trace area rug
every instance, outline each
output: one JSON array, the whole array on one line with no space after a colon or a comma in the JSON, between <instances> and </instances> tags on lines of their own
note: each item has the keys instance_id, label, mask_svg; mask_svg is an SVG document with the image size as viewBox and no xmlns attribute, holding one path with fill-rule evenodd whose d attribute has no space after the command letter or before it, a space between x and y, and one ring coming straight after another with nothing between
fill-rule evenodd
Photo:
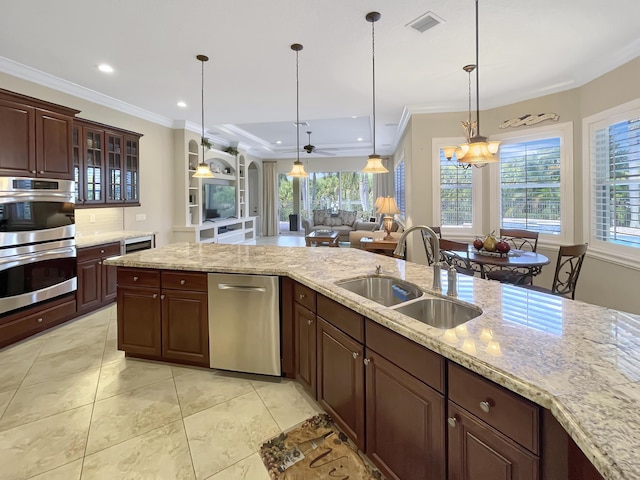
<instances>
[{"instance_id":1,"label":"area rug","mask_svg":"<svg viewBox=\"0 0 640 480\"><path fill-rule=\"evenodd\" d=\"M283 480L313 480L317 479L364 480L384 480L382 474L361 457L356 446L342 433L328 414L320 414L307 420L300 425L264 443L260 449L260 455L272 479Z\"/></svg>"}]
</instances>

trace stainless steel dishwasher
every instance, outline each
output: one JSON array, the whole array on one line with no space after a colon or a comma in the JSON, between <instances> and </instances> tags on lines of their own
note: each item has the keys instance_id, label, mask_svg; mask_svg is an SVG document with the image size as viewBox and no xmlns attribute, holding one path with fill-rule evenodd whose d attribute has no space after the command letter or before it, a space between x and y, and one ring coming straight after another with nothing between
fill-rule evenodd
<instances>
[{"instance_id":1,"label":"stainless steel dishwasher","mask_svg":"<svg viewBox=\"0 0 640 480\"><path fill-rule=\"evenodd\" d=\"M209 273L208 278L208 286L210 365L214 368L242 372L272 375L281 375L279 301L279 285L277 276L244 275L238 274L219 274Z\"/></svg>"}]
</instances>

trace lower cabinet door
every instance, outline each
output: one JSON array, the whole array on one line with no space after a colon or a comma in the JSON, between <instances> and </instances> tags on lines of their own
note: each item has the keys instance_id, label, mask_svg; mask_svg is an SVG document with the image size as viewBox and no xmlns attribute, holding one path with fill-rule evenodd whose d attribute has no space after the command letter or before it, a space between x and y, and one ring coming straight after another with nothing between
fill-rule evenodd
<instances>
[{"instance_id":1,"label":"lower cabinet door","mask_svg":"<svg viewBox=\"0 0 640 480\"><path fill-rule=\"evenodd\" d=\"M102 264L102 299L103 303L108 303L116 299L117 291L117 267Z\"/></svg>"},{"instance_id":2,"label":"lower cabinet door","mask_svg":"<svg viewBox=\"0 0 640 480\"><path fill-rule=\"evenodd\" d=\"M384 475L390 479L413 480L444 480L446 476L446 458L444 417L445 409L444 396L371 350L366 350L365 370L366 374L366 448L368 457L379 467Z\"/></svg>"},{"instance_id":3,"label":"lower cabinet door","mask_svg":"<svg viewBox=\"0 0 640 480\"><path fill-rule=\"evenodd\" d=\"M119 287L117 297L118 350L123 350L129 354L158 357L161 355L161 303L159 289L151 288Z\"/></svg>"},{"instance_id":4,"label":"lower cabinet door","mask_svg":"<svg viewBox=\"0 0 640 480\"><path fill-rule=\"evenodd\" d=\"M90 311L99 307L102 302L101 295L102 285L101 264L100 259L93 259L86 261L78 262L77 267L77 308L78 312Z\"/></svg>"},{"instance_id":5,"label":"lower cabinet door","mask_svg":"<svg viewBox=\"0 0 640 480\"><path fill-rule=\"evenodd\" d=\"M448 433L449 443L448 458L449 480L539 480L539 459L523 447L459 407L455 403L448 401Z\"/></svg>"},{"instance_id":6,"label":"lower cabinet door","mask_svg":"<svg viewBox=\"0 0 640 480\"><path fill-rule=\"evenodd\" d=\"M295 350L294 354L295 362L295 377L315 399L317 398L316 385L316 370L317 366L316 355L316 314L297 303L294 303L294 322Z\"/></svg>"},{"instance_id":7,"label":"lower cabinet door","mask_svg":"<svg viewBox=\"0 0 640 480\"><path fill-rule=\"evenodd\" d=\"M321 318L317 316L317 348L318 370L317 387L319 403L361 450L365 448L364 374L363 353L364 349L362 345Z\"/></svg>"},{"instance_id":8,"label":"lower cabinet door","mask_svg":"<svg viewBox=\"0 0 640 480\"><path fill-rule=\"evenodd\" d=\"M206 292L183 291L177 290L162 290L162 358L169 360L177 360L209 367L208 303L208 296Z\"/></svg>"}]
</instances>

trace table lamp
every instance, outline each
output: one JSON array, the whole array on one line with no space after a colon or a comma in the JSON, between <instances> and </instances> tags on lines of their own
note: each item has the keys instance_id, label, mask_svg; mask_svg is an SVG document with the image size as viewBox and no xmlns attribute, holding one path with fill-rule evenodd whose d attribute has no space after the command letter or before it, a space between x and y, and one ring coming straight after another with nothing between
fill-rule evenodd
<instances>
[{"instance_id":1,"label":"table lamp","mask_svg":"<svg viewBox=\"0 0 640 480\"><path fill-rule=\"evenodd\" d=\"M383 240L388 241L394 239L391 235L391 231L393 224L393 215L399 214L401 213L393 197L383 197L379 203L377 213L384 215L383 222L383 228L386 233L386 235Z\"/></svg>"}]
</instances>

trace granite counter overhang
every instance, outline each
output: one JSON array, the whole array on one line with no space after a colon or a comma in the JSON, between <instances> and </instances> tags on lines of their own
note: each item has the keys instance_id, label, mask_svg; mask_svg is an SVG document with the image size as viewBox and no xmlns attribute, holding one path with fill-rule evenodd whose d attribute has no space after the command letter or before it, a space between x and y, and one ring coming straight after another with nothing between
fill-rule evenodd
<instances>
[{"instance_id":1,"label":"granite counter overhang","mask_svg":"<svg viewBox=\"0 0 640 480\"><path fill-rule=\"evenodd\" d=\"M462 275L458 277L459 300L475 304L484 310L482 315L466 323L463 328L447 331L431 327L336 286L337 281L374 273L376 264L382 265L383 274L406 280L431 293L432 273L429 267L353 249L281 247L180 243L109 259L106 264L129 267L211 272L279 275L289 277L438 353L523 396L548 409L606 479L640 479L640 383L640 316Z\"/></svg>"}]
</instances>

